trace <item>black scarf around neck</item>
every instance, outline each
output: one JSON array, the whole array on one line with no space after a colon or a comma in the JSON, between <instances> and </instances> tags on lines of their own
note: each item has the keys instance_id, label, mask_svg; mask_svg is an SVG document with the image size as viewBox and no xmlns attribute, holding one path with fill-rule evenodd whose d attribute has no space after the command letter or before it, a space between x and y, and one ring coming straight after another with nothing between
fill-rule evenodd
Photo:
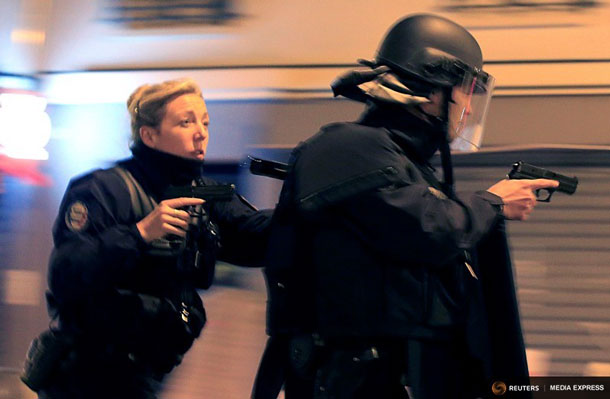
<instances>
[{"instance_id":1,"label":"black scarf around neck","mask_svg":"<svg viewBox=\"0 0 610 399\"><path fill-rule=\"evenodd\" d=\"M136 178L143 177L138 179L152 194L155 198L160 199L162 195L169 186L177 186L190 185L193 180L202 176L203 161L188 159L153 149L140 142L134 144L131 148L137 171L132 171L137 174Z\"/></svg>"},{"instance_id":2,"label":"black scarf around neck","mask_svg":"<svg viewBox=\"0 0 610 399\"><path fill-rule=\"evenodd\" d=\"M439 148L444 140L444 126L441 121L432 124L421 119L407 111L404 107L387 105L381 106L370 103L358 122L364 125L385 128L390 131L393 140L407 153L410 158L421 163L428 163L429 161Z\"/></svg>"}]
</instances>

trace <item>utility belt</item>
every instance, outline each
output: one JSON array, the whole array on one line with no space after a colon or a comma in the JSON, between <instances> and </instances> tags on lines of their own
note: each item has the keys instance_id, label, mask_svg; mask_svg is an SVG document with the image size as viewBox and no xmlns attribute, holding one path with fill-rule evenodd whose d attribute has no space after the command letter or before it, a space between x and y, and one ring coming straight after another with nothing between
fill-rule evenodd
<instances>
[{"instance_id":1,"label":"utility belt","mask_svg":"<svg viewBox=\"0 0 610 399\"><path fill-rule=\"evenodd\" d=\"M342 353L350 358L355 362L366 362L385 357L388 351L395 346L395 342L390 344L386 341L366 339L362 338L323 338L316 334L304 334L294 336L288 340L288 345L289 357L292 368L298 374L304 376L310 376L317 365L333 353Z\"/></svg>"},{"instance_id":2,"label":"utility belt","mask_svg":"<svg viewBox=\"0 0 610 399\"><path fill-rule=\"evenodd\" d=\"M376 367L378 361L386 359L397 350L401 352L405 345L403 341L383 339L347 338L323 338L315 334L309 334L285 335L270 337L259 367L252 398L257 399L265 399L276 398L288 376L286 371L301 380L309 382L318 387L324 386L333 391L341 386L345 380L333 378L332 370L350 370L354 373L367 373L372 367ZM330 376L334 380L329 382L326 378Z\"/></svg>"}]
</instances>

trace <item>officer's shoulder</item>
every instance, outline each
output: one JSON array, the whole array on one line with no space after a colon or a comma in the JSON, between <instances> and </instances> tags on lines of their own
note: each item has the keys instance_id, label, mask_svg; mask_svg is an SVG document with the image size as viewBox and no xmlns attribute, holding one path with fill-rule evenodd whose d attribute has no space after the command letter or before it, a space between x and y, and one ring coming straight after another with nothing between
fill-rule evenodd
<instances>
[{"instance_id":1,"label":"officer's shoulder","mask_svg":"<svg viewBox=\"0 0 610 399\"><path fill-rule=\"evenodd\" d=\"M308 148L319 148L319 146L330 148L338 148L344 151L362 151L367 149L371 150L375 148L390 148L395 146L392 141L386 129L368 126L353 122L338 122L325 125L314 135L300 145L301 149Z\"/></svg>"},{"instance_id":2,"label":"officer's shoulder","mask_svg":"<svg viewBox=\"0 0 610 399\"><path fill-rule=\"evenodd\" d=\"M86 172L81 173L71 178L68 184L68 190L76 190L89 187L94 184L95 184L96 180L96 176L101 169L93 169L95 170L90 170Z\"/></svg>"},{"instance_id":3,"label":"officer's shoulder","mask_svg":"<svg viewBox=\"0 0 610 399\"><path fill-rule=\"evenodd\" d=\"M120 177L112 169L114 168L98 168L81 174L74 177L69 182L67 191L74 193L90 192L92 190L96 188L107 189L111 189L120 185Z\"/></svg>"},{"instance_id":4,"label":"officer's shoulder","mask_svg":"<svg viewBox=\"0 0 610 399\"><path fill-rule=\"evenodd\" d=\"M337 122L323 126L317 136L326 138L327 139L343 139L356 140L373 141L382 140L380 141L391 140L387 130L382 128L368 126L353 122Z\"/></svg>"}]
</instances>

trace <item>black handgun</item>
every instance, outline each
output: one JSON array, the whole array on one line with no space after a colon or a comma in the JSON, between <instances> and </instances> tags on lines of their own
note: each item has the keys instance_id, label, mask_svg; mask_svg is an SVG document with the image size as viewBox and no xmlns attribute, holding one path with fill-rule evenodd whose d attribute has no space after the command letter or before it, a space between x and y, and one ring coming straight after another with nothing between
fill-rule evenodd
<instances>
[{"instance_id":1,"label":"black handgun","mask_svg":"<svg viewBox=\"0 0 610 399\"><path fill-rule=\"evenodd\" d=\"M165 199L184 197L190 197L203 199L207 201L226 201L230 200L235 192L235 184L223 184L221 185L195 186L171 186L165 191L164 196Z\"/></svg>"},{"instance_id":2,"label":"black handgun","mask_svg":"<svg viewBox=\"0 0 610 399\"><path fill-rule=\"evenodd\" d=\"M214 202L231 200L235 193L235 185L231 184L195 186L170 186L164 193L164 198L192 197L206 200L206 204L190 206L186 209L190 216L186 238L170 235L168 240L173 250L179 255L177 265L179 271L193 273L192 277L196 282L197 286L206 289L212 284L214 276L216 258L220 245L220 236L218 227L211 219L204 205Z\"/></svg>"},{"instance_id":3,"label":"black handgun","mask_svg":"<svg viewBox=\"0 0 610 399\"><path fill-rule=\"evenodd\" d=\"M508 179L538 179L540 178L554 180L559 182L559 186L555 188L547 188L536 190L537 200L541 202L550 202L551 196L556 190L571 195L576 191L578 183L578 179L576 176L572 177L565 176L543 168L537 167L522 161L519 161L513 164L512 169L508 174ZM540 190L546 190L549 195L545 197L541 197Z\"/></svg>"},{"instance_id":4,"label":"black handgun","mask_svg":"<svg viewBox=\"0 0 610 399\"><path fill-rule=\"evenodd\" d=\"M280 162L261 159L250 156L247 156L250 162L249 169L252 174L264 176L274 178L281 180L285 180L288 173L288 164Z\"/></svg>"}]
</instances>

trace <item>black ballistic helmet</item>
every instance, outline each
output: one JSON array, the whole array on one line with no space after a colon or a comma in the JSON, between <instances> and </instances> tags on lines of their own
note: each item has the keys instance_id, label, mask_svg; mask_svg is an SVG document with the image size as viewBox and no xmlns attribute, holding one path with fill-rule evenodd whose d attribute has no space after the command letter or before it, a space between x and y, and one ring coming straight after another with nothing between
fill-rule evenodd
<instances>
[{"instance_id":1,"label":"black ballistic helmet","mask_svg":"<svg viewBox=\"0 0 610 399\"><path fill-rule=\"evenodd\" d=\"M463 82L465 75L476 76L483 85L487 79L487 74L481 70L483 62L481 49L473 36L461 26L445 18L433 15L419 14L406 17L396 23L389 30L379 48L375 61L375 65L387 65L398 75L409 80L424 82L436 87L447 87L459 85Z\"/></svg>"}]
</instances>

